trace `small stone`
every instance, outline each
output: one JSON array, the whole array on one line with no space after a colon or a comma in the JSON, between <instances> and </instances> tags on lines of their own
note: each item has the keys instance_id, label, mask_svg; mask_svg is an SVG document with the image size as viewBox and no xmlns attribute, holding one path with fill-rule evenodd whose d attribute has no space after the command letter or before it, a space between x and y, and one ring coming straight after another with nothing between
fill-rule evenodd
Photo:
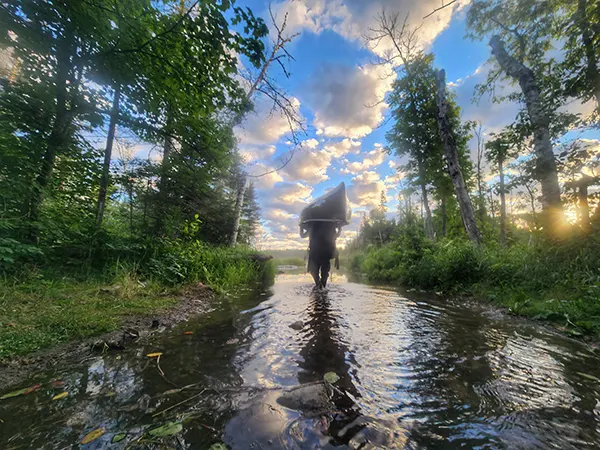
<instances>
[{"instance_id":1,"label":"small stone","mask_svg":"<svg viewBox=\"0 0 600 450\"><path fill-rule=\"evenodd\" d=\"M303 322L301 321L297 321L291 324L290 323L290 328L294 329L295 330L301 330L303 327Z\"/></svg>"}]
</instances>

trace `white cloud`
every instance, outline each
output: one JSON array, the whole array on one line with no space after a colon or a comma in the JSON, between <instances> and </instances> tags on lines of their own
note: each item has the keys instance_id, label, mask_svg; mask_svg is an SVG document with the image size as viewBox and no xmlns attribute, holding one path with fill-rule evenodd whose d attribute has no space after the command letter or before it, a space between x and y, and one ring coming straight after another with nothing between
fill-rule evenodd
<instances>
[{"instance_id":1,"label":"white cloud","mask_svg":"<svg viewBox=\"0 0 600 450\"><path fill-rule=\"evenodd\" d=\"M307 140L302 141L302 146L308 147L310 149L315 149L319 144L319 143L316 139L312 138Z\"/></svg>"},{"instance_id":2,"label":"white cloud","mask_svg":"<svg viewBox=\"0 0 600 450\"><path fill-rule=\"evenodd\" d=\"M386 191L387 187L376 172L372 171L366 171L352 179L352 183L348 188L348 198L355 207L355 209L362 209L369 210L379 204L381 190Z\"/></svg>"},{"instance_id":3,"label":"white cloud","mask_svg":"<svg viewBox=\"0 0 600 450\"><path fill-rule=\"evenodd\" d=\"M280 171L275 171L273 167L260 163L251 166L247 168L248 173L251 177L251 181L253 181L255 185L258 189L272 189L276 183L285 181L284 180L279 172Z\"/></svg>"},{"instance_id":4,"label":"white cloud","mask_svg":"<svg viewBox=\"0 0 600 450\"><path fill-rule=\"evenodd\" d=\"M357 174L367 170L378 166L382 164L387 154L381 147L377 147L366 154L364 158L360 161L352 162L347 163L345 169L342 170L342 173L348 173Z\"/></svg>"},{"instance_id":5,"label":"white cloud","mask_svg":"<svg viewBox=\"0 0 600 450\"><path fill-rule=\"evenodd\" d=\"M263 97L258 97L255 101L255 109L252 113L248 114L241 126L236 127L235 132L241 146L257 146L276 143L282 137L290 132L290 124L284 113L278 109L273 110L271 101ZM299 117L300 100L292 96L291 101Z\"/></svg>"},{"instance_id":6,"label":"white cloud","mask_svg":"<svg viewBox=\"0 0 600 450\"><path fill-rule=\"evenodd\" d=\"M325 136L358 138L367 135L383 121L387 106L383 100L386 93L390 91L394 79L391 75L390 66L376 66L350 67L339 65L326 65L319 68L310 78L310 82L306 88L307 96L307 102L315 112L314 126Z\"/></svg>"},{"instance_id":7,"label":"white cloud","mask_svg":"<svg viewBox=\"0 0 600 450\"><path fill-rule=\"evenodd\" d=\"M276 148L274 145L239 145L239 152L241 156L246 163L252 163L254 162L268 159L274 155Z\"/></svg>"},{"instance_id":8,"label":"white cloud","mask_svg":"<svg viewBox=\"0 0 600 450\"><path fill-rule=\"evenodd\" d=\"M325 30L331 30L350 40L364 44L364 35L366 31L377 26L377 17L384 9L390 14L398 13L401 21L408 15L408 25L412 28L420 26L419 35L421 45L426 49L434 40L449 24L454 11L463 7L468 4L471 0L460 0L452 6L441 10L427 19L423 20L424 16L440 6L439 0L359 0L287 0L275 5L273 9L280 18L288 14L287 29L290 34L304 30L318 34ZM381 56L393 47L390 41L383 39L376 48L370 48Z\"/></svg>"},{"instance_id":9,"label":"white cloud","mask_svg":"<svg viewBox=\"0 0 600 450\"><path fill-rule=\"evenodd\" d=\"M314 150L298 149L291 160L282 171L285 174L288 181L301 181L315 184L324 181L328 179L327 171L331 163L331 158L330 154L322 150Z\"/></svg>"},{"instance_id":10,"label":"white cloud","mask_svg":"<svg viewBox=\"0 0 600 450\"><path fill-rule=\"evenodd\" d=\"M355 153L359 151L361 143L360 141L347 138L336 142L330 141L324 146L324 150L328 153L334 158L339 158L344 156L350 153Z\"/></svg>"}]
</instances>

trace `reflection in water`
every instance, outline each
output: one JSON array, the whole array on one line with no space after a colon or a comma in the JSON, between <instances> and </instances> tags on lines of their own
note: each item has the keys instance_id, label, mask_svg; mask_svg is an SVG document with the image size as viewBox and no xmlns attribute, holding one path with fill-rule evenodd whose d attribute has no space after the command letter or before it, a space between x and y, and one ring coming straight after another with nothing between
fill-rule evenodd
<instances>
[{"instance_id":1,"label":"reflection in water","mask_svg":"<svg viewBox=\"0 0 600 450\"><path fill-rule=\"evenodd\" d=\"M23 386L41 383L43 388L28 395L0 401L0 449L69 448L95 427L106 432L88 448L206 448L222 440L234 448L541 448L589 449L600 447L600 384L592 377L600 377L600 360L581 344L474 304L467 304L425 295L405 294L335 279L327 293L312 293L312 280L306 275L281 275L272 289L217 301L208 315L156 336L127 351L98 355L26 381ZM327 372L334 372L340 377L331 396L318 408L283 405L278 400L287 390L317 387ZM169 421L183 422L183 432L176 436L155 439L146 432ZM160 363L163 375L147 352L163 351ZM66 390L68 398L52 402L52 396ZM126 436L117 444L110 441L122 433Z\"/></svg>"}]
</instances>

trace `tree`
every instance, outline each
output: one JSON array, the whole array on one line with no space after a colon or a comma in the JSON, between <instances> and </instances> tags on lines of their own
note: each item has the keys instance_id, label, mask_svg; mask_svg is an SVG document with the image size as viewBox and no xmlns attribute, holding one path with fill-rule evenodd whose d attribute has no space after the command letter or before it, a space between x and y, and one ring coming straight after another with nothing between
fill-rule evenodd
<instances>
[{"instance_id":1,"label":"tree","mask_svg":"<svg viewBox=\"0 0 600 450\"><path fill-rule=\"evenodd\" d=\"M474 130L477 141L476 177L478 193L477 208L481 226L483 226L484 220L486 216L485 199L485 195L483 187L483 166L485 162L484 158L485 156L485 147L484 130L482 122L477 122Z\"/></svg>"},{"instance_id":2,"label":"tree","mask_svg":"<svg viewBox=\"0 0 600 450\"><path fill-rule=\"evenodd\" d=\"M515 136L509 129L497 135L492 135L494 138L487 142L485 146L488 159L497 166L499 177L500 209L500 241L502 245L506 245L506 220L507 216L506 209L505 164L507 160L515 156L515 148L516 144L513 143Z\"/></svg>"},{"instance_id":3,"label":"tree","mask_svg":"<svg viewBox=\"0 0 600 450\"><path fill-rule=\"evenodd\" d=\"M379 210L383 217L385 219L386 215L388 209L387 204L387 198L385 192L386 191L382 189L380 196Z\"/></svg>"},{"instance_id":4,"label":"tree","mask_svg":"<svg viewBox=\"0 0 600 450\"><path fill-rule=\"evenodd\" d=\"M437 71L437 119L440 137L443 143L448 171L454 185L463 223L470 240L479 244L482 242L481 234L475 220L474 210L461 169L458 154L458 143L456 130L460 128L456 125L459 120L457 108L451 103L449 105L446 95L446 89L445 74L444 70Z\"/></svg>"},{"instance_id":5,"label":"tree","mask_svg":"<svg viewBox=\"0 0 600 450\"><path fill-rule=\"evenodd\" d=\"M428 195L428 185L432 179L432 174L443 166L441 142L435 126L435 99L431 94L435 86L432 63L433 55L426 55L419 53L403 66L405 76L395 81L389 100L395 122L390 130L386 135L390 148L399 156L410 155L409 161L404 168L408 173L411 179L420 189L425 214L424 221L426 235L432 240L434 236L431 212Z\"/></svg>"},{"instance_id":6,"label":"tree","mask_svg":"<svg viewBox=\"0 0 600 450\"><path fill-rule=\"evenodd\" d=\"M539 183L535 178L534 174L535 170L535 160L532 158L523 158L512 163L509 166L515 173L511 178L507 186L510 189L517 189L524 188L527 195L529 206L531 210L531 215L530 228L536 231L539 229L539 225L537 215L538 215L536 206L539 194Z\"/></svg>"},{"instance_id":7,"label":"tree","mask_svg":"<svg viewBox=\"0 0 600 450\"><path fill-rule=\"evenodd\" d=\"M563 1L556 1L555 17L557 18L555 32L555 36L559 39L566 39L564 48L565 56L562 66L565 80L565 94L581 98L584 102L593 97L596 103L596 113L600 115L600 45L600 7L597 2L585 0L578 0L577 2Z\"/></svg>"},{"instance_id":8,"label":"tree","mask_svg":"<svg viewBox=\"0 0 600 450\"><path fill-rule=\"evenodd\" d=\"M555 10L555 2L537 2L530 0L508 0L476 1L469 10L468 25L472 36L480 39L491 34L489 43L498 69L491 72L485 89L492 89L495 81L504 73L509 80L518 82L521 93L510 97L514 99L521 99L525 105L525 111L518 117L525 134L532 134L537 166L536 175L540 181L542 189L542 202L544 213L544 229L551 238L558 238L562 236L566 225L561 200L557 169L552 149L551 136L561 133L572 118L559 113L559 107L565 103L565 97L560 95L561 81L553 74L554 60L546 58L546 51L550 48L553 36L552 21L547 19Z\"/></svg>"},{"instance_id":9,"label":"tree","mask_svg":"<svg viewBox=\"0 0 600 450\"><path fill-rule=\"evenodd\" d=\"M577 221L581 229L586 233L591 232L591 226L589 208L589 187L600 184L600 152L596 147L594 142L576 139L562 147L558 157L558 166L562 176L565 180L564 186L566 199L576 205L577 217Z\"/></svg>"},{"instance_id":10,"label":"tree","mask_svg":"<svg viewBox=\"0 0 600 450\"><path fill-rule=\"evenodd\" d=\"M284 62L293 59L286 48L300 33L290 35L286 34L288 16L286 12L283 21L279 24L269 5L269 10L272 26L276 33L271 50L258 69L258 73L254 76L249 70L242 75L250 85L246 97L249 102L253 100L257 94L267 98L273 103L273 110L278 111L286 118L292 137L292 143L299 146L300 140L296 130L304 131L304 126L293 99L282 89L276 83L269 74L270 67L275 63L280 66L285 77L289 78L290 74ZM235 211L230 245L234 246L236 244L244 201L245 194L250 184L247 173L242 172L243 181L239 186L235 204ZM294 155L295 146L279 167L265 173L256 175L252 178L268 175L270 172L281 170L290 162ZM233 118L232 125L238 125L242 120L242 114Z\"/></svg>"}]
</instances>

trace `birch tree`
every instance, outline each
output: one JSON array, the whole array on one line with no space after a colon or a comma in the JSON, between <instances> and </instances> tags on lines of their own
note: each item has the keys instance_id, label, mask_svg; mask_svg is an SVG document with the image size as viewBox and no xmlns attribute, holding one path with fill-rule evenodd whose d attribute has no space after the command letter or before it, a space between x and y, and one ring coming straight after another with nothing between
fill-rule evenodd
<instances>
[{"instance_id":1,"label":"birch tree","mask_svg":"<svg viewBox=\"0 0 600 450\"><path fill-rule=\"evenodd\" d=\"M442 69L437 72L437 88L436 92L437 112L437 120L440 137L442 141L449 175L454 185L464 227L470 240L478 244L482 243L482 237L475 218L474 210L461 169L459 159L456 132L456 121L452 122L452 110L449 110L446 89L445 71Z\"/></svg>"}]
</instances>

